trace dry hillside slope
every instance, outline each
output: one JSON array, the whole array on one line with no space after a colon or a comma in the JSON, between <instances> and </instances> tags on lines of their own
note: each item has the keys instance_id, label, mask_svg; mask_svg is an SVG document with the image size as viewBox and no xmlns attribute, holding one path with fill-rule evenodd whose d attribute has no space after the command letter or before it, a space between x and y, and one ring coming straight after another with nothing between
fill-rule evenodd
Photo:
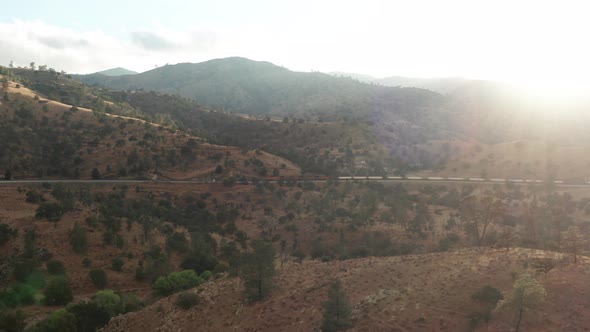
<instances>
[{"instance_id":1,"label":"dry hillside slope","mask_svg":"<svg viewBox=\"0 0 590 332\"><path fill-rule=\"evenodd\" d=\"M201 303L186 311L175 306L175 296L164 298L138 312L114 318L103 330L108 332L133 331L318 331L322 318L322 303L326 300L329 282L335 278L340 278L353 306L353 331L469 331L469 315L477 307L470 296L485 284L496 287L508 298L512 289L512 272L519 273L525 272L524 263L535 257L557 257L554 253L525 249L479 251L467 249L459 252L454 252L381 258L369 258L332 262L306 261L302 264L288 263L278 274L276 292L265 302L250 304L244 303L239 282L237 278L224 278L204 285L194 291L200 294ZM535 275L547 290L547 301L535 312L526 312L521 329L528 331L555 331L559 330L580 331L590 324L590 318L581 313L590 303L589 291L586 286L588 262L577 265L560 265L546 275ZM506 304L493 311L488 331L510 331L514 325L514 313ZM481 324L477 330L485 331L485 326Z\"/></svg>"},{"instance_id":2,"label":"dry hillside slope","mask_svg":"<svg viewBox=\"0 0 590 332\"><path fill-rule=\"evenodd\" d=\"M281 175L297 175L301 170L288 160L260 151L252 151L231 147L211 144L182 132L134 118L93 111L87 108L77 107L48 99L22 85L10 82L6 92L7 99L0 101L0 118L4 119L6 128L6 140L0 143L0 170L3 174L9 168L15 178L90 178L92 169L97 168L102 177L116 178L143 177L151 178L155 175L167 179L191 179L213 174L218 164L225 170L217 177L270 175L274 169L280 170ZM55 149L56 153L49 152L47 148Z\"/></svg>"}]
</instances>

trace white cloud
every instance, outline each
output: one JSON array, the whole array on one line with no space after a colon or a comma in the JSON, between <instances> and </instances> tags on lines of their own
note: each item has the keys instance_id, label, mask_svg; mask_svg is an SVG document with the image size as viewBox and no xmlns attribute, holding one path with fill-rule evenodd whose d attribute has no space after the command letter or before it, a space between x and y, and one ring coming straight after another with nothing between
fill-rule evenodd
<instances>
[{"instance_id":1,"label":"white cloud","mask_svg":"<svg viewBox=\"0 0 590 332\"><path fill-rule=\"evenodd\" d=\"M196 29L180 32L162 28L137 30L129 32L128 38L116 38L99 31L76 31L47 24L41 21L31 21L15 20L7 23L0 23L0 64L7 65L11 60L16 65L25 66L32 62L39 64L45 64L57 70L63 70L74 73L89 73L120 66L135 70L142 71L151 69L156 65L187 61L199 61L206 60L215 54L215 35L212 31Z\"/></svg>"}]
</instances>

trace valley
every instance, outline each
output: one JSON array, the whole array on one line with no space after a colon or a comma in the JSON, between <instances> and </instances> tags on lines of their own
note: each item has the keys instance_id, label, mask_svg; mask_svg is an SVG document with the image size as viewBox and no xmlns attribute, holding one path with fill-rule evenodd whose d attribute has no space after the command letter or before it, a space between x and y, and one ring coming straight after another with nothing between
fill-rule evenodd
<instances>
[{"instance_id":1,"label":"valley","mask_svg":"<svg viewBox=\"0 0 590 332\"><path fill-rule=\"evenodd\" d=\"M527 119L525 114L507 118L507 113L531 111L496 86L467 81L446 95L424 89L377 86L342 77L290 71L267 62L231 58L166 66L138 74L121 68L91 75L71 75L48 70L0 67L0 178L0 330L18 321L17 331L285 331L323 331L333 287L339 287L347 326L335 330L369 331L511 331L515 325L529 331L584 330L587 288L590 212L586 133L567 119ZM537 291L538 303L525 309L517 324L519 286Z\"/></svg>"}]
</instances>

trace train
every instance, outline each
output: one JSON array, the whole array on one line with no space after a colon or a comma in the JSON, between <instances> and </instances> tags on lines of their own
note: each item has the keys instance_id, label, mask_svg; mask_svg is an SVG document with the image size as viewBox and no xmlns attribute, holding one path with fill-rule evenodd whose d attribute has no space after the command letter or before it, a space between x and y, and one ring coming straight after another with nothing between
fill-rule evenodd
<instances>
[{"instance_id":1,"label":"train","mask_svg":"<svg viewBox=\"0 0 590 332\"><path fill-rule=\"evenodd\" d=\"M335 181L364 180L391 180L438 181L479 182L517 183L541 184L546 182L545 180L531 179L509 179L493 178L471 177L462 177L418 176L359 176L355 175L347 176L306 175L300 175L298 176L267 176L259 179L259 180L292 182L313 181L326 181L331 180ZM256 182L256 180L252 180L248 181L244 176L237 182L244 184ZM553 180L552 183L557 184L565 184L566 182L562 180ZM590 184L590 178L586 178L583 184Z\"/></svg>"}]
</instances>

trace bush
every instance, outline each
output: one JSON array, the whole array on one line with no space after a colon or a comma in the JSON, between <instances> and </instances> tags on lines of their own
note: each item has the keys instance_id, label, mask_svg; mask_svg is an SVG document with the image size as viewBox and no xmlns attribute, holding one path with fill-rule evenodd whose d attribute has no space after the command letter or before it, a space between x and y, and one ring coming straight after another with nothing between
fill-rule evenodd
<instances>
[{"instance_id":1,"label":"bush","mask_svg":"<svg viewBox=\"0 0 590 332\"><path fill-rule=\"evenodd\" d=\"M9 287L0 293L0 307L4 306L12 308L22 305L30 305L35 303L35 294L37 293L37 289L33 285L22 283L18 283L10 287Z\"/></svg>"},{"instance_id":2,"label":"bush","mask_svg":"<svg viewBox=\"0 0 590 332\"><path fill-rule=\"evenodd\" d=\"M206 281L210 279L212 275L212 272L210 271L207 271L203 272L200 276L200 278Z\"/></svg>"},{"instance_id":3,"label":"bush","mask_svg":"<svg viewBox=\"0 0 590 332\"><path fill-rule=\"evenodd\" d=\"M124 264L124 261L119 257L115 257L111 262L111 266L114 271L116 271L121 272Z\"/></svg>"},{"instance_id":4,"label":"bush","mask_svg":"<svg viewBox=\"0 0 590 332\"><path fill-rule=\"evenodd\" d=\"M47 272L52 275L61 275L65 274L66 271L64 266L60 261L53 259L46 263Z\"/></svg>"},{"instance_id":5,"label":"bush","mask_svg":"<svg viewBox=\"0 0 590 332\"><path fill-rule=\"evenodd\" d=\"M30 190L26 192L26 196L25 201L29 203L39 203L43 201L43 195L37 191L35 190Z\"/></svg>"},{"instance_id":6,"label":"bush","mask_svg":"<svg viewBox=\"0 0 590 332\"><path fill-rule=\"evenodd\" d=\"M44 202L37 208L35 216L38 219L46 219L49 221L56 222L60 220L65 211L61 205L57 203L53 202Z\"/></svg>"},{"instance_id":7,"label":"bush","mask_svg":"<svg viewBox=\"0 0 590 332\"><path fill-rule=\"evenodd\" d=\"M6 224L0 224L0 246L2 246L8 242L10 240L16 237L17 235L17 230L13 229L9 226Z\"/></svg>"},{"instance_id":8,"label":"bush","mask_svg":"<svg viewBox=\"0 0 590 332\"><path fill-rule=\"evenodd\" d=\"M352 325L350 318L351 314L351 309L348 298L339 280L337 280L331 284L328 293L328 301L324 303L323 319L322 323L321 330L325 332L338 331L345 330L351 327Z\"/></svg>"},{"instance_id":9,"label":"bush","mask_svg":"<svg viewBox=\"0 0 590 332\"><path fill-rule=\"evenodd\" d=\"M198 254L187 257L182 263L181 266L184 269L190 269L195 271L195 272L200 274L206 271L210 271L214 269L218 264L218 262L216 258L210 255L202 254Z\"/></svg>"},{"instance_id":10,"label":"bush","mask_svg":"<svg viewBox=\"0 0 590 332\"><path fill-rule=\"evenodd\" d=\"M87 239L86 230L84 229L76 222L73 229L70 233L70 243L74 252L79 254L83 254L87 252L88 244Z\"/></svg>"},{"instance_id":11,"label":"bush","mask_svg":"<svg viewBox=\"0 0 590 332\"><path fill-rule=\"evenodd\" d=\"M49 281L47 285L44 290L45 302L48 305L65 305L73 300L73 294L69 282L66 277L55 277Z\"/></svg>"},{"instance_id":12,"label":"bush","mask_svg":"<svg viewBox=\"0 0 590 332\"><path fill-rule=\"evenodd\" d=\"M0 310L0 331L9 332L18 332L23 331L26 325L25 322L26 315L20 310Z\"/></svg>"},{"instance_id":13,"label":"bush","mask_svg":"<svg viewBox=\"0 0 590 332\"><path fill-rule=\"evenodd\" d=\"M106 287L108 283L108 279L107 275L105 271L101 269L94 269L89 272L89 276L93 283L97 288L102 289Z\"/></svg>"},{"instance_id":14,"label":"bush","mask_svg":"<svg viewBox=\"0 0 590 332\"><path fill-rule=\"evenodd\" d=\"M54 312L47 318L41 321L34 326L31 330L33 332L53 332L57 331L62 332L76 332L77 330L76 322L77 320L75 315L69 312L65 309L61 309Z\"/></svg>"},{"instance_id":15,"label":"bush","mask_svg":"<svg viewBox=\"0 0 590 332\"><path fill-rule=\"evenodd\" d=\"M176 305L180 307L185 310L189 309L199 303L199 299L198 295L194 293L189 291L190 292L185 292L178 295L176 302Z\"/></svg>"},{"instance_id":16,"label":"bush","mask_svg":"<svg viewBox=\"0 0 590 332\"><path fill-rule=\"evenodd\" d=\"M94 180L99 180L101 179L101 175L99 170L97 168L93 168L91 172L91 178Z\"/></svg>"},{"instance_id":17,"label":"bush","mask_svg":"<svg viewBox=\"0 0 590 332\"><path fill-rule=\"evenodd\" d=\"M91 265L91 260L87 257L82 260L82 265L87 268Z\"/></svg>"},{"instance_id":18,"label":"bush","mask_svg":"<svg viewBox=\"0 0 590 332\"><path fill-rule=\"evenodd\" d=\"M174 293L178 291L186 289L197 286L204 281L192 270L186 270L179 272L173 272L167 276L158 278L152 287L157 295L166 296Z\"/></svg>"},{"instance_id":19,"label":"bush","mask_svg":"<svg viewBox=\"0 0 590 332\"><path fill-rule=\"evenodd\" d=\"M136 269L135 276L136 280L139 281L144 281L146 278L146 273L143 267L142 266L138 266Z\"/></svg>"},{"instance_id":20,"label":"bush","mask_svg":"<svg viewBox=\"0 0 590 332\"><path fill-rule=\"evenodd\" d=\"M166 246L168 250L179 251L179 252L186 251L188 247L188 242L184 233L180 232L175 232L167 239Z\"/></svg>"}]
</instances>

